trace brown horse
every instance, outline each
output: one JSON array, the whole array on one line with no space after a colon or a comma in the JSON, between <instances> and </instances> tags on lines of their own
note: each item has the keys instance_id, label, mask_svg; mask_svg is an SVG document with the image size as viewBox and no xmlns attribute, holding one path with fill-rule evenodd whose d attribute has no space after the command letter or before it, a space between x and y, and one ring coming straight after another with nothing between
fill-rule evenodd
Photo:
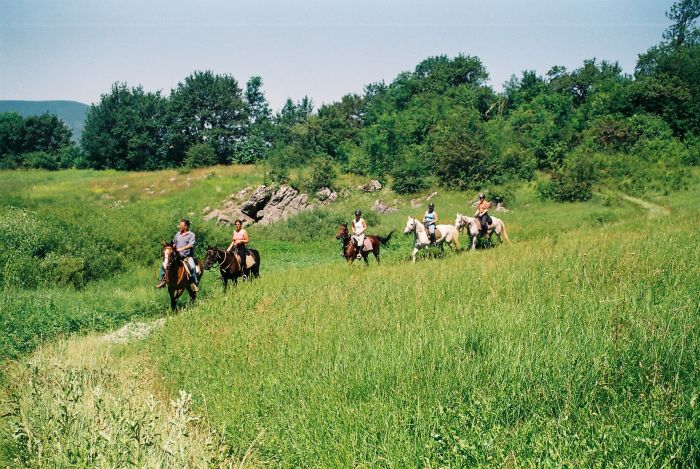
<instances>
[{"instance_id":1,"label":"brown horse","mask_svg":"<svg viewBox=\"0 0 700 469\"><path fill-rule=\"evenodd\" d=\"M216 247L209 246L207 249L207 254L204 265L204 269L209 270L214 264L218 264L224 288L226 291L229 279L233 281L234 285L237 285L238 279L243 276L244 272L240 265L238 258L234 253L220 249ZM249 278L259 278L260 260L260 256L258 251L254 249L246 249L253 257L255 264L249 269L245 269Z\"/></svg>"},{"instance_id":2,"label":"brown horse","mask_svg":"<svg viewBox=\"0 0 700 469\"><path fill-rule=\"evenodd\" d=\"M190 296L191 302L194 303L196 296L196 292L192 287L193 282L191 276L188 274L183 261L178 258L175 246L171 243L163 243L162 251L163 255L163 266L165 270L165 275L164 279L168 287L168 291L171 302L171 307L174 311L177 306L177 299L187 290ZM201 261L198 261L199 281L203 275L203 270Z\"/></svg>"},{"instance_id":3,"label":"brown horse","mask_svg":"<svg viewBox=\"0 0 700 469\"><path fill-rule=\"evenodd\" d=\"M357 252L355 244L351 239L351 235L348 229L348 223L342 223L335 238L342 241L342 254L350 265L357 258ZM361 255L366 265L368 265L368 258L369 252L372 252L378 264L380 263L380 245L386 245L391 238L395 230L392 230L386 237L382 237L374 235L365 235L365 238L370 241L372 249L371 251L366 251L362 249Z\"/></svg>"}]
</instances>

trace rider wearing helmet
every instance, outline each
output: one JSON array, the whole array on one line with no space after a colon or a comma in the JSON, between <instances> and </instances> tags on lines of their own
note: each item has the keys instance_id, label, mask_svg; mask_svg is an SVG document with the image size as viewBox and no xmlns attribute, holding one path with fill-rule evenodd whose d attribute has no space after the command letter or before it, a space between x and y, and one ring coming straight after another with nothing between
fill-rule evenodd
<instances>
[{"instance_id":1,"label":"rider wearing helmet","mask_svg":"<svg viewBox=\"0 0 700 469\"><path fill-rule=\"evenodd\" d=\"M486 201L484 193L479 193L479 201L477 205L477 210L475 215L480 221L482 230L482 234L486 234L488 230L488 226L492 223L492 220L488 213L488 209L491 208L491 202Z\"/></svg>"},{"instance_id":2,"label":"rider wearing helmet","mask_svg":"<svg viewBox=\"0 0 700 469\"><path fill-rule=\"evenodd\" d=\"M352 228L353 234L352 238L354 242L357 249L357 257L358 259L362 258L362 253L364 242L365 237L364 233L367 228L367 224L361 215L363 215L359 209L355 211L355 218L352 223Z\"/></svg>"},{"instance_id":3,"label":"rider wearing helmet","mask_svg":"<svg viewBox=\"0 0 700 469\"><path fill-rule=\"evenodd\" d=\"M436 244L435 232L435 228L438 221L438 214L434 210L434 204L430 203L427 210L424 215L423 223L428 229L430 241L430 245L433 246Z\"/></svg>"}]
</instances>

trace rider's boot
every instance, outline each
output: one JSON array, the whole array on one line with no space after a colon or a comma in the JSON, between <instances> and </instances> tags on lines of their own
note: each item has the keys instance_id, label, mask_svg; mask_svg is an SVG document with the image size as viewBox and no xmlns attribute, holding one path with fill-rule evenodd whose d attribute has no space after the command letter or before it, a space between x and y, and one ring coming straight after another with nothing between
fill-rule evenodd
<instances>
[{"instance_id":1,"label":"rider's boot","mask_svg":"<svg viewBox=\"0 0 700 469\"><path fill-rule=\"evenodd\" d=\"M362 247L358 244L360 243L356 243L356 247L357 253L356 257L357 259L361 259L362 257Z\"/></svg>"},{"instance_id":2,"label":"rider's boot","mask_svg":"<svg viewBox=\"0 0 700 469\"><path fill-rule=\"evenodd\" d=\"M431 233L430 236L430 244L431 246L435 246L436 244L436 238L435 233Z\"/></svg>"},{"instance_id":3,"label":"rider's boot","mask_svg":"<svg viewBox=\"0 0 700 469\"><path fill-rule=\"evenodd\" d=\"M160 282L155 287L159 289L162 288L166 285L165 279L164 278L160 280Z\"/></svg>"}]
</instances>

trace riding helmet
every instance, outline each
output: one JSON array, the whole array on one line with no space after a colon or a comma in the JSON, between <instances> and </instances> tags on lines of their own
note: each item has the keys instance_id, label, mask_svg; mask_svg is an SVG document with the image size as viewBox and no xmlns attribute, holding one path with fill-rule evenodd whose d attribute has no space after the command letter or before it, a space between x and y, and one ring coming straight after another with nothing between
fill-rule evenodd
<instances>
[{"instance_id":1,"label":"riding helmet","mask_svg":"<svg viewBox=\"0 0 700 469\"><path fill-rule=\"evenodd\" d=\"M430 208L434 208L434 203L430 203L428 207Z\"/></svg>"},{"instance_id":2,"label":"riding helmet","mask_svg":"<svg viewBox=\"0 0 700 469\"><path fill-rule=\"evenodd\" d=\"M478 196L480 199L485 198L485 195L483 193L479 193Z\"/></svg>"},{"instance_id":3,"label":"riding helmet","mask_svg":"<svg viewBox=\"0 0 700 469\"><path fill-rule=\"evenodd\" d=\"M355 215L360 215L362 214L360 210L359 209L355 211Z\"/></svg>"}]
</instances>

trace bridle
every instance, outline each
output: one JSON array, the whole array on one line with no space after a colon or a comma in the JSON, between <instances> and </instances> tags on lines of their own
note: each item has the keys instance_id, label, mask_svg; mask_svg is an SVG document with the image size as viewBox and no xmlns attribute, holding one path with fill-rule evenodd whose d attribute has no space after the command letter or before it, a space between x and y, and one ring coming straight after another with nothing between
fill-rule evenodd
<instances>
[{"instance_id":1,"label":"bridle","mask_svg":"<svg viewBox=\"0 0 700 469\"><path fill-rule=\"evenodd\" d=\"M216 254L215 260L219 263L219 268L223 271L227 271L232 264L235 259L235 256L227 251L223 250L217 249L213 250ZM227 261L227 257L230 253L231 257L232 258L228 261L228 265L224 265ZM222 257L223 255L223 259L219 259Z\"/></svg>"}]
</instances>

